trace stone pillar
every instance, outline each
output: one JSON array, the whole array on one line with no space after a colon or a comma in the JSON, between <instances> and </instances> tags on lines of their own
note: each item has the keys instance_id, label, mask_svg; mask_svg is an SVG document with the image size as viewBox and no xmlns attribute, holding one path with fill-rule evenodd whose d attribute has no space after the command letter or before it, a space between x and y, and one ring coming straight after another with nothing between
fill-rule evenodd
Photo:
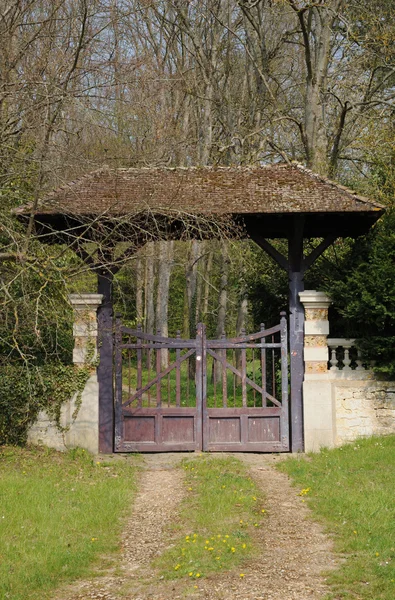
<instances>
[{"instance_id":1,"label":"stone pillar","mask_svg":"<svg viewBox=\"0 0 395 600\"><path fill-rule=\"evenodd\" d=\"M327 337L329 333L328 308L331 303L331 299L323 292L312 290L308 290L299 293L300 300L304 307L305 311L305 324L304 353L305 373L326 373L328 369L328 356Z\"/></svg>"},{"instance_id":2,"label":"stone pillar","mask_svg":"<svg viewBox=\"0 0 395 600\"><path fill-rule=\"evenodd\" d=\"M88 362L93 362L97 355L97 338L98 334L97 321L97 310L101 303L103 296L100 294L69 294L69 300L73 307L74 317L73 332L74 338L73 363L82 365Z\"/></svg>"},{"instance_id":3,"label":"stone pillar","mask_svg":"<svg viewBox=\"0 0 395 600\"><path fill-rule=\"evenodd\" d=\"M305 451L317 451L322 447L334 447L336 434L336 415L331 382L329 378L327 337L329 333L328 308L331 302L330 298L325 293L312 290L307 290L299 294L301 302L304 306L305 314L304 366L305 370L303 387L304 421Z\"/></svg>"},{"instance_id":4,"label":"stone pillar","mask_svg":"<svg viewBox=\"0 0 395 600\"><path fill-rule=\"evenodd\" d=\"M64 408L64 418L68 427L65 437L65 445L69 448L78 446L87 450L94 454L98 454L99 448L99 389L96 368L92 366L92 372L82 393L80 406L77 407L77 400L75 396ZM97 309L101 304L103 296L99 294L70 294L69 299L73 307L74 315L73 331L75 343L73 354L73 362L77 365L92 364L97 356L97 338L98 334L97 319ZM72 416L77 413L76 417Z\"/></svg>"},{"instance_id":5,"label":"stone pillar","mask_svg":"<svg viewBox=\"0 0 395 600\"><path fill-rule=\"evenodd\" d=\"M83 448L96 455L99 450L99 392L96 369L93 365L97 352L97 320L96 311L102 300L102 294L73 294L68 297L74 309L74 318L73 331L75 343L73 354L73 362L78 367L91 364L91 373L81 394L77 394L63 405L61 410L60 421L63 431L59 430L45 411L41 411L37 420L31 428L28 434L28 442L34 444L42 444L63 451L77 446Z\"/></svg>"}]
</instances>

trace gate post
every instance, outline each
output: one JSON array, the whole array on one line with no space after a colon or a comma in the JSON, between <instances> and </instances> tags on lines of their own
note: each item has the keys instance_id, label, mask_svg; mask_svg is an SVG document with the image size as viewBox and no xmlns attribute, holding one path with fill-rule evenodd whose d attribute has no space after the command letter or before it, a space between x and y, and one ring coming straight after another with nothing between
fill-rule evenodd
<instances>
[{"instance_id":1,"label":"gate post","mask_svg":"<svg viewBox=\"0 0 395 600\"><path fill-rule=\"evenodd\" d=\"M331 300L325 293L313 290L309 290L299 293L301 301L305 308L306 317L305 324L305 342L304 346L305 378L303 386L304 414L304 427L306 451L317 451L321 446L333 447L335 438L335 414L331 383L328 378L328 355L327 336L329 332L328 310Z\"/></svg>"},{"instance_id":2,"label":"gate post","mask_svg":"<svg viewBox=\"0 0 395 600\"><path fill-rule=\"evenodd\" d=\"M114 429L114 447L115 451L119 450L122 443L123 424L122 413L122 350L121 346L122 342L122 328L121 315L116 313L115 324L115 358L114 362L115 370L115 393L114 414L115 418Z\"/></svg>"}]
</instances>

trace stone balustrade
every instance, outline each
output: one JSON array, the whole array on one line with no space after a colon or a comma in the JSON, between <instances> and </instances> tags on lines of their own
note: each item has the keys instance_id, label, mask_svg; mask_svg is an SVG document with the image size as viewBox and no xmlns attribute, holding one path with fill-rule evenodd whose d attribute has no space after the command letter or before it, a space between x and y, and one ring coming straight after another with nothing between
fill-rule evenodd
<instances>
[{"instance_id":1,"label":"stone balustrade","mask_svg":"<svg viewBox=\"0 0 395 600\"><path fill-rule=\"evenodd\" d=\"M355 339L337 338L328 338L327 342L329 350L329 362L330 366L329 370L333 372L337 372L341 371L343 373L355 371L358 372L367 372L372 365L371 363L367 364L362 360L361 351L357 348Z\"/></svg>"}]
</instances>

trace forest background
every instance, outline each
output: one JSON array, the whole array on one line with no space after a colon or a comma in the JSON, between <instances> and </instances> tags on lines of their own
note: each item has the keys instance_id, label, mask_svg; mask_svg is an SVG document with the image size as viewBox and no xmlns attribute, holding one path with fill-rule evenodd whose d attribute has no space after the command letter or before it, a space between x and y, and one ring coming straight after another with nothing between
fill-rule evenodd
<instances>
[{"instance_id":1,"label":"forest background","mask_svg":"<svg viewBox=\"0 0 395 600\"><path fill-rule=\"evenodd\" d=\"M71 292L97 291L95 277L81 260L65 245L46 246L35 232L33 214L41 198L52 189L100 167L167 167L255 165L297 161L386 205L388 211L370 234L357 240L338 240L306 275L306 287L329 291L334 301L330 334L358 337L365 352L384 376L395 377L394 193L395 185L395 0L361 1L319 0L5 0L0 2L0 442L23 442L27 425L44 405L55 411L82 382L71 363L72 321L67 295ZM256 330L262 320L269 325L277 322L280 310L287 306L287 278L253 242L224 240L148 243L117 273L115 284L116 306L128 324L142 322L145 330L189 336L199 320L205 322L210 336ZM14 210L23 204L31 206L31 217L22 225Z\"/></svg>"}]
</instances>

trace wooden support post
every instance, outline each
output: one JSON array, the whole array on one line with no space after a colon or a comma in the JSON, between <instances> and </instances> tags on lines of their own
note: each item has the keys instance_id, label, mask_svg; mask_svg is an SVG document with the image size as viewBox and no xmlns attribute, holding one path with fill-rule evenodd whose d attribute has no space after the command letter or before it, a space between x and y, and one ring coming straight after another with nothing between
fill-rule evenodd
<instances>
[{"instance_id":1,"label":"wooden support post","mask_svg":"<svg viewBox=\"0 0 395 600\"><path fill-rule=\"evenodd\" d=\"M112 294L113 274L109 269L103 268L98 271L98 293L103 295L102 305L98 308L98 333L100 360L97 371L99 387L99 452L104 453L112 453L114 440L114 417L113 394L113 315Z\"/></svg>"},{"instance_id":2,"label":"wooden support post","mask_svg":"<svg viewBox=\"0 0 395 600\"><path fill-rule=\"evenodd\" d=\"M288 264L289 286L289 317L290 325L289 329L290 343L291 400L290 404L291 452L300 452L304 450L303 429L303 395L304 365L303 358L304 336L304 311L298 294L304 290L303 245L303 239L304 219L296 217L294 221L294 227L288 239Z\"/></svg>"}]
</instances>

